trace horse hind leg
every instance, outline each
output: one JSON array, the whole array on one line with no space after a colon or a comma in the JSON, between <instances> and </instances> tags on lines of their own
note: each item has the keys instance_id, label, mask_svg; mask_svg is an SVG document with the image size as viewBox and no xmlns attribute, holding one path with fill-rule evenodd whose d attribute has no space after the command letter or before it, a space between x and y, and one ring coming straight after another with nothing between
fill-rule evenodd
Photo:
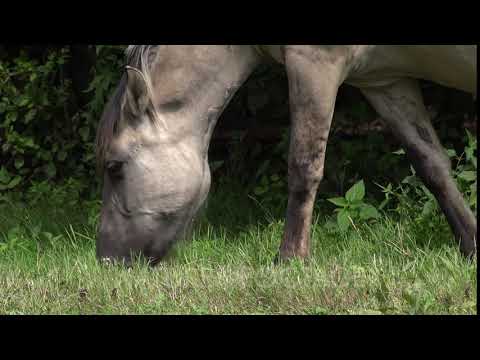
<instances>
[{"instance_id":1,"label":"horse hind leg","mask_svg":"<svg viewBox=\"0 0 480 360\"><path fill-rule=\"evenodd\" d=\"M435 196L452 229L459 244L461 252L468 257L474 256L476 252L476 234L477 228L476 219L457 187L451 175L451 166L450 161L441 144L430 121L417 81L410 79L405 79L384 87L362 89L363 93L401 142L416 171L427 187Z\"/></svg>"}]
</instances>

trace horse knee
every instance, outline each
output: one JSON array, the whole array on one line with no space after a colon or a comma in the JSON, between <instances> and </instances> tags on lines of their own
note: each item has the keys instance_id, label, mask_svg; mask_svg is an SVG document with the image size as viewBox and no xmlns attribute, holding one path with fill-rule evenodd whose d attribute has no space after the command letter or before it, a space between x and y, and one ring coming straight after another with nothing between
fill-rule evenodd
<instances>
[{"instance_id":1,"label":"horse knee","mask_svg":"<svg viewBox=\"0 0 480 360\"><path fill-rule=\"evenodd\" d=\"M289 189L291 192L308 194L316 191L322 179L323 179L324 169L323 156L321 160L316 158L310 160L292 159L289 163Z\"/></svg>"},{"instance_id":2,"label":"horse knee","mask_svg":"<svg viewBox=\"0 0 480 360\"><path fill-rule=\"evenodd\" d=\"M416 164L417 171L424 181L434 192L441 193L445 191L451 182L451 162L447 155L440 152L435 153L425 153L421 156L413 157Z\"/></svg>"}]
</instances>

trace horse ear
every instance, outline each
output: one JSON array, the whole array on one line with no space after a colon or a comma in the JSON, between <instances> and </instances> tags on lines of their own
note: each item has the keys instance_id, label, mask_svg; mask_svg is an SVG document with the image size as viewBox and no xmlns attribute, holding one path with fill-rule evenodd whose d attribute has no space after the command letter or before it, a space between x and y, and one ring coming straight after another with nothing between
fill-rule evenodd
<instances>
[{"instance_id":1,"label":"horse ear","mask_svg":"<svg viewBox=\"0 0 480 360\"><path fill-rule=\"evenodd\" d=\"M125 68L127 80L126 91L125 106L129 109L130 113L136 116L140 116L146 112L150 102L147 82L142 72L135 68L128 66Z\"/></svg>"}]
</instances>

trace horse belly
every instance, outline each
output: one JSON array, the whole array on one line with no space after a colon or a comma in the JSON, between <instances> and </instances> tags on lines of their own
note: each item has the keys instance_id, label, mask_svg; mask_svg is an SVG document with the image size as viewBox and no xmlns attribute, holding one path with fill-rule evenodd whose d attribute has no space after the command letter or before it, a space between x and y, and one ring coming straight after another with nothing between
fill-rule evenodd
<instances>
[{"instance_id":1,"label":"horse belly","mask_svg":"<svg viewBox=\"0 0 480 360\"><path fill-rule=\"evenodd\" d=\"M387 46L374 46L371 50L366 52L359 61L359 65L353 72L346 82L354 86L363 87L382 86L402 78L408 77L426 80L438 83L438 84L476 94L476 46L464 45L389 45Z\"/></svg>"}]
</instances>

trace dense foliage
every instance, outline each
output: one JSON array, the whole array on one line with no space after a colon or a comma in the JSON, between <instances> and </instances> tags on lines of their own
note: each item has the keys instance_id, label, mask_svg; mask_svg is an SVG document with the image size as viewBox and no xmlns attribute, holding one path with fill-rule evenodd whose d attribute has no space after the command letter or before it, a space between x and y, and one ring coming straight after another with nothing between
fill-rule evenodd
<instances>
[{"instance_id":1,"label":"dense foliage","mask_svg":"<svg viewBox=\"0 0 480 360\"><path fill-rule=\"evenodd\" d=\"M40 181L55 181L73 178L85 180L92 189L95 183L94 150L94 139L97 124L107 98L118 81L121 74L121 64L123 60L123 47L115 46L96 46L97 60L94 67L90 69L92 79L88 88L79 90L89 95L86 104L79 103L83 94L77 95L73 89L72 80L67 71L72 62L69 47L48 48L38 56L29 55L26 49L20 49L18 56L2 58L0 64L0 133L1 145L0 190L4 190L24 187Z\"/></svg>"}]
</instances>

